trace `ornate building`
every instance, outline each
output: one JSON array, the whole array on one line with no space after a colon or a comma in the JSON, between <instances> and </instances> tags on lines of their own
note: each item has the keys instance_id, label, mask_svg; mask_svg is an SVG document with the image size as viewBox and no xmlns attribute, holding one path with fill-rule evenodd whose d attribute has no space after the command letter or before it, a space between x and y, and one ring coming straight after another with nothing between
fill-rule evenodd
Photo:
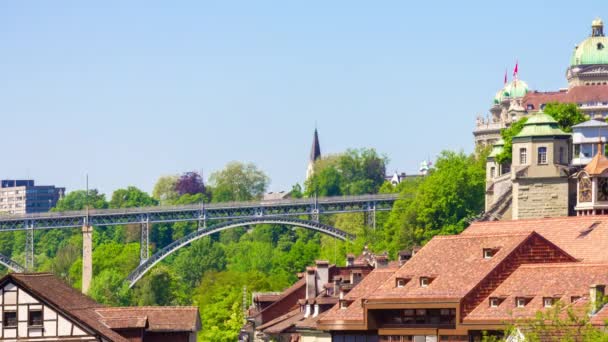
<instances>
[{"instance_id":1,"label":"ornate building","mask_svg":"<svg viewBox=\"0 0 608 342\"><path fill-rule=\"evenodd\" d=\"M527 83L516 79L506 84L496 95L493 100L493 104L487 117L479 116L473 133L476 145L483 145L492 144L500 138L500 131L523 116L527 116L544 108L546 104L551 102L570 103L576 103L582 111L591 116L600 115L604 118L608 117L608 49L608 40L603 31L603 22L600 18L592 22L591 35L576 46L571 56L570 64L566 72L568 88L548 92L534 91L529 90Z\"/></svg>"}]
</instances>

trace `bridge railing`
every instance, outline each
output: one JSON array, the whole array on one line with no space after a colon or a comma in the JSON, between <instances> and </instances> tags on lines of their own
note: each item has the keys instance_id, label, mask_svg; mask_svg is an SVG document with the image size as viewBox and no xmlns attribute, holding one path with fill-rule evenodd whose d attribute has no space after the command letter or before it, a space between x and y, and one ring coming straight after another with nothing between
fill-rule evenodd
<instances>
[{"instance_id":1,"label":"bridge railing","mask_svg":"<svg viewBox=\"0 0 608 342\"><path fill-rule=\"evenodd\" d=\"M327 204L348 202L388 201L397 199L400 194L379 194L375 195L341 196L323 197L315 198L292 199L270 200L266 201L262 200L256 201L238 202L204 203L204 206L206 210L254 207L262 207L285 206L307 205L316 203L321 204ZM176 211L190 211L201 210L203 203L197 203L198 204L171 206L157 206L130 208L112 209L89 209L88 216L129 214L140 213L152 213L161 211L165 212ZM84 209L79 211L50 212L44 213L18 214L0 216L0 221L7 220L34 219L47 218L81 217L87 214Z\"/></svg>"}]
</instances>

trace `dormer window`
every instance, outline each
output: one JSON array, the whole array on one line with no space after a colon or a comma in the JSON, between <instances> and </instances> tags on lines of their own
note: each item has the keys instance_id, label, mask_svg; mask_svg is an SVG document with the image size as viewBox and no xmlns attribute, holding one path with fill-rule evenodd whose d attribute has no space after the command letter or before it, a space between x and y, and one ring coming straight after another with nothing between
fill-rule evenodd
<instances>
[{"instance_id":1,"label":"dormer window","mask_svg":"<svg viewBox=\"0 0 608 342\"><path fill-rule=\"evenodd\" d=\"M420 277L420 286L423 287L428 287L431 281L432 280L428 277Z\"/></svg>"},{"instance_id":2,"label":"dormer window","mask_svg":"<svg viewBox=\"0 0 608 342\"><path fill-rule=\"evenodd\" d=\"M399 288L405 287L408 281L408 279L404 278L397 278L396 281L396 287Z\"/></svg>"},{"instance_id":3,"label":"dormer window","mask_svg":"<svg viewBox=\"0 0 608 342\"><path fill-rule=\"evenodd\" d=\"M581 296L572 296L571 299L571 303L573 303L581 299Z\"/></svg>"},{"instance_id":4,"label":"dormer window","mask_svg":"<svg viewBox=\"0 0 608 342\"><path fill-rule=\"evenodd\" d=\"M495 250L491 248L484 248L483 251L483 258L486 259L491 259L494 255L495 254Z\"/></svg>"},{"instance_id":5,"label":"dormer window","mask_svg":"<svg viewBox=\"0 0 608 342\"><path fill-rule=\"evenodd\" d=\"M523 297L517 297L516 300L516 307L519 308L524 308L527 303L527 299Z\"/></svg>"},{"instance_id":6,"label":"dormer window","mask_svg":"<svg viewBox=\"0 0 608 342\"><path fill-rule=\"evenodd\" d=\"M348 305L348 302L345 300L340 300L339 305L341 310L342 309L347 309Z\"/></svg>"},{"instance_id":7,"label":"dormer window","mask_svg":"<svg viewBox=\"0 0 608 342\"><path fill-rule=\"evenodd\" d=\"M489 302L490 307L497 307L499 306L501 301L500 298L496 297L490 297Z\"/></svg>"},{"instance_id":8,"label":"dormer window","mask_svg":"<svg viewBox=\"0 0 608 342\"><path fill-rule=\"evenodd\" d=\"M554 298L550 297L547 297L543 298L543 304L545 308L551 308L554 304Z\"/></svg>"}]
</instances>

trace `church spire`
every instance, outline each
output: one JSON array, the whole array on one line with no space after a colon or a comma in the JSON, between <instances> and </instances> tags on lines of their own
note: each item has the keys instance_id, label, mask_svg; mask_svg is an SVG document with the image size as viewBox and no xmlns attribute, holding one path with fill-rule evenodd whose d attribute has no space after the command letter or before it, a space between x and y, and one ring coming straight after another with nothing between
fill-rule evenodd
<instances>
[{"instance_id":1,"label":"church spire","mask_svg":"<svg viewBox=\"0 0 608 342\"><path fill-rule=\"evenodd\" d=\"M315 163L314 162L321 157L321 153L317 129L315 128L313 139L313 141L311 149L310 158L309 162Z\"/></svg>"},{"instance_id":2,"label":"church spire","mask_svg":"<svg viewBox=\"0 0 608 342\"><path fill-rule=\"evenodd\" d=\"M315 161L321 158L321 152L317 128L315 127L313 138L313 142L311 148L310 156L306 174L306 179L308 179L313 175L314 171L314 165Z\"/></svg>"}]
</instances>

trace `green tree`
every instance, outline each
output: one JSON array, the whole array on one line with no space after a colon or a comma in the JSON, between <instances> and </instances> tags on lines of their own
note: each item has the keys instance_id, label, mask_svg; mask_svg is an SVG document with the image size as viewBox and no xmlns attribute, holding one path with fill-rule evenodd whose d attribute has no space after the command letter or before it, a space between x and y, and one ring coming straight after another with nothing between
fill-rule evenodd
<instances>
[{"instance_id":1,"label":"green tree","mask_svg":"<svg viewBox=\"0 0 608 342\"><path fill-rule=\"evenodd\" d=\"M178 194L175 188L179 177L178 175L170 175L166 176L163 176L158 179L153 189L152 196L155 199L162 205L171 203L174 200L178 198Z\"/></svg>"},{"instance_id":2,"label":"green tree","mask_svg":"<svg viewBox=\"0 0 608 342\"><path fill-rule=\"evenodd\" d=\"M89 208L96 209L103 209L108 207L108 204L105 198L105 194L100 193L95 189L90 189L88 193L84 190L79 190L73 191L69 193L63 198L58 201L53 211L62 211L81 210L85 209L88 202Z\"/></svg>"},{"instance_id":3,"label":"green tree","mask_svg":"<svg viewBox=\"0 0 608 342\"><path fill-rule=\"evenodd\" d=\"M385 180L387 158L379 155L374 149L349 149L343 154L327 156L315 162L313 175L305 183L305 195L310 196L316 195L321 196L353 195L377 193Z\"/></svg>"},{"instance_id":4,"label":"green tree","mask_svg":"<svg viewBox=\"0 0 608 342\"><path fill-rule=\"evenodd\" d=\"M212 200L215 202L240 201L246 201L261 198L265 192L269 183L269 178L265 173L257 168L253 163L229 162L223 170L217 171L211 174L209 181L212 188Z\"/></svg>"},{"instance_id":5,"label":"green tree","mask_svg":"<svg viewBox=\"0 0 608 342\"><path fill-rule=\"evenodd\" d=\"M488 154L477 155L473 154L468 156L461 152L457 153L448 151L443 151L438 158L433 169L419 184L406 187L402 190L402 196L395 204L389 216L385 229L387 246L393 254L399 249L424 242L439 234L457 234L465 228L469 219L480 213L484 205L485 181L485 159Z\"/></svg>"},{"instance_id":6,"label":"green tree","mask_svg":"<svg viewBox=\"0 0 608 342\"><path fill-rule=\"evenodd\" d=\"M564 103L552 102L545 105L543 110L546 114L551 115L558 123L561 129L566 132L572 132L572 126L585 121L589 118L580 110L577 104L573 103Z\"/></svg>"},{"instance_id":7,"label":"green tree","mask_svg":"<svg viewBox=\"0 0 608 342\"><path fill-rule=\"evenodd\" d=\"M153 206L158 204L158 201L154 198L148 195L148 194L133 186L130 186L125 189L118 189L113 192L111 200L109 204L109 208L127 208L149 206Z\"/></svg>"},{"instance_id":8,"label":"green tree","mask_svg":"<svg viewBox=\"0 0 608 342\"><path fill-rule=\"evenodd\" d=\"M181 250L174 260L173 265L178 276L191 287L196 287L200 282L205 272L212 271L221 271L225 269L226 263L226 257L222 248L217 244L213 243L210 238L206 237L192 243L188 248Z\"/></svg>"}]
</instances>

